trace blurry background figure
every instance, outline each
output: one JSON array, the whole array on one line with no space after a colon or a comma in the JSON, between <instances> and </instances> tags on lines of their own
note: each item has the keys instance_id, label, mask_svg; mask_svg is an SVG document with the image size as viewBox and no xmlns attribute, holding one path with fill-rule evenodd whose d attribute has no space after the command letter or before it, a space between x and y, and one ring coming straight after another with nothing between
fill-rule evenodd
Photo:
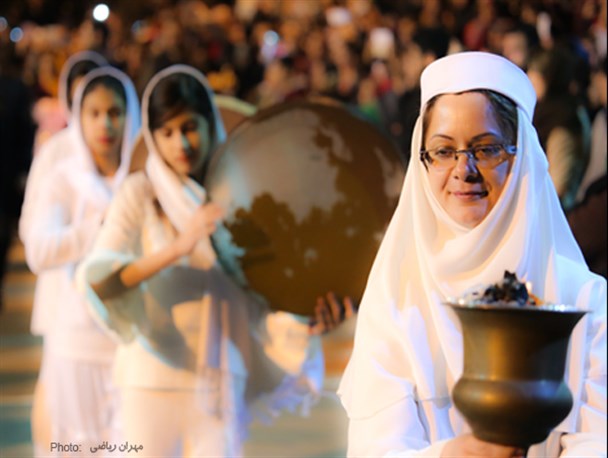
<instances>
[{"instance_id":1,"label":"blurry background figure","mask_svg":"<svg viewBox=\"0 0 608 458\"><path fill-rule=\"evenodd\" d=\"M517 65L526 72L529 60L531 52L538 44L538 38L534 28L527 27L524 23L512 27L505 32L502 38L502 55Z\"/></svg>"},{"instance_id":2,"label":"blurry background figure","mask_svg":"<svg viewBox=\"0 0 608 458\"><path fill-rule=\"evenodd\" d=\"M590 270L605 277L608 276L607 236L606 238L607 229L606 210L608 206L607 193L608 176L605 174L596 180L588 187L583 201L572 208L567 214L568 221L575 237L582 251Z\"/></svg>"},{"instance_id":3,"label":"blurry background figure","mask_svg":"<svg viewBox=\"0 0 608 458\"><path fill-rule=\"evenodd\" d=\"M538 132L540 141L549 162L549 171L564 210L570 209L575 203L578 190L589 160L590 148L590 122L586 111L574 94L576 85L574 72L575 59L571 52L564 48L553 48L555 49L538 51L530 60L527 72L536 92L538 100L535 111L533 123Z\"/></svg>"},{"instance_id":4,"label":"blurry background figure","mask_svg":"<svg viewBox=\"0 0 608 458\"><path fill-rule=\"evenodd\" d=\"M577 200L582 200L587 190L592 183L606 174L607 166L607 83L606 69L607 63L606 56L594 69L592 76L590 90L590 100L595 113L591 129L591 146L589 162L588 166L582 180L578 194Z\"/></svg>"},{"instance_id":5,"label":"blurry background figure","mask_svg":"<svg viewBox=\"0 0 608 458\"><path fill-rule=\"evenodd\" d=\"M46 139L50 133L39 124L34 147L34 157L28 174L22 209L19 222L19 237L25 245L36 219L36 206L43 197L44 191L42 184L57 165L75 151L73 127L65 127ZM66 278L61 268L43 270L38 273L32 311L31 329L32 334L43 337L53 328L57 307L61 305L62 290L67 287ZM48 113L47 123L56 124L70 122L75 89L87 73L107 62L102 56L93 52L80 52L68 58L61 71L57 92L59 109ZM31 417L32 429L32 439L35 445L35 453L39 454L46 449L50 439L50 422L45 395L45 383L39 382L36 386ZM43 339L43 349L47 342ZM38 104L45 99L39 99Z\"/></svg>"},{"instance_id":6,"label":"blurry background figure","mask_svg":"<svg viewBox=\"0 0 608 458\"><path fill-rule=\"evenodd\" d=\"M32 411L32 426L36 456L49 456L49 440L61 443L76 441L82 445L79 456L88 456L90 447L103 441L120 439L114 416L117 400L110 373L116 344L98 326L88 312L84 299L76 290L74 275L76 267L89 250L100 227L113 193L128 173L134 137L139 127L139 102L134 88L126 74L107 66L90 71L77 86L72 105L73 115L67 133L69 140L61 144L70 150L38 175L39 182L31 182L37 198L27 207L28 214L22 228L27 263L32 271L40 274L51 273L53 284L43 284L46 295L37 302L32 329L43 336L43 360ZM65 455L56 450L50 456L74 456L73 450Z\"/></svg>"},{"instance_id":7,"label":"blurry background figure","mask_svg":"<svg viewBox=\"0 0 608 458\"><path fill-rule=\"evenodd\" d=\"M6 257L15 232L23 198L25 179L31 160L31 152L34 126L31 117L31 99L27 88L19 78L18 69L14 47L11 43L0 42L0 171L0 312L3 307L3 283L6 266Z\"/></svg>"},{"instance_id":8,"label":"blurry background figure","mask_svg":"<svg viewBox=\"0 0 608 458\"><path fill-rule=\"evenodd\" d=\"M405 91L399 96L397 117L393 122L398 125L396 138L401 151L405 159L409 161L410 144L415 123L420 110L420 76L425 67L437 59L445 56L448 52L449 36L442 28L422 28L415 33L410 44L404 49L400 57L401 69L404 75ZM392 128L391 133L395 132Z\"/></svg>"},{"instance_id":9,"label":"blurry background figure","mask_svg":"<svg viewBox=\"0 0 608 458\"><path fill-rule=\"evenodd\" d=\"M578 204L568 212L567 217L574 234L582 250L586 260L591 270L606 277L608 273L607 263L606 212L607 206L607 122L606 118L607 102L607 96L606 57L594 70L592 77L592 95L591 99L598 108L593 121L591 143L591 155L589 163L578 193Z\"/></svg>"}]
</instances>

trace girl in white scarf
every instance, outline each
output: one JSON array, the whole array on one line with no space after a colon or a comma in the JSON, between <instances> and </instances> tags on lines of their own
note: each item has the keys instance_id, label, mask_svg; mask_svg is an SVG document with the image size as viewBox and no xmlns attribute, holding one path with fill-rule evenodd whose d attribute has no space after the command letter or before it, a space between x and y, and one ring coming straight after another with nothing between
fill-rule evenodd
<instances>
[{"instance_id":1,"label":"girl in white scarf","mask_svg":"<svg viewBox=\"0 0 608 458\"><path fill-rule=\"evenodd\" d=\"M90 71L79 84L74 97L72 119L68 132L69 140L63 144L71 149L64 157L44 171L44 180L36 187L36 199L28 212L27 235L24 239L26 259L33 272L55 271L57 276L53 297L57 302L54 312L42 329L46 338L40 380L45 388L45 396L36 397L36 401L45 403L41 410L48 409L51 424L50 441L60 443L79 441L84 445L110 439L115 401L109 373L116 346L90 317L82 297L75 288L73 274L77 265L89 251L113 194L128 173L133 140L140 124L138 98L129 77L116 69L105 67ZM37 448L36 453L48 454L50 445L47 441L42 451Z\"/></svg>"},{"instance_id":2,"label":"girl in white scarf","mask_svg":"<svg viewBox=\"0 0 608 458\"><path fill-rule=\"evenodd\" d=\"M506 59L486 53L460 53L435 61L422 74L422 111L412 139L412 158L422 151L445 147L460 150L487 143L513 143L517 149L510 154L502 148L503 162L490 169L480 168L469 154L459 154L448 172L432 170L427 153L410 162L399 204L372 268L358 317L354 350L338 391L349 417L349 456L510 456L518 451L476 440L451 402L450 393L462 372L462 339L459 322L451 309L441 304L449 298L460 296L469 288L498 282L506 269L516 273L519 278L532 282L535 294L550 303L569 304L592 311L577 325L572 337L566 379L575 401L571 413L543 443L529 448L528 457L606 456L606 281L589 272L568 226L549 175L547 162L531 122L535 101L534 91L526 75ZM507 97L517 105L517 134L510 141L502 118L484 94L474 90L490 90Z\"/></svg>"},{"instance_id":3,"label":"girl in white scarf","mask_svg":"<svg viewBox=\"0 0 608 458\"><path fill-rule=\"evenodd\" d=\"M68 118L68 126L55 134L45 142L35 154L29 171L19 225L19 235L22 242L27 243L28 234L32 228L32 220L35 206L40 197L41 184L45 181L48 171L74 151L72 143L75 137L71 130L79 128L72 125L71 109L74 93L78 82L90 71L107 64L106 60L100 55L91 51L84 51L73 55L67 60L62 68L59 80L59 100ZM50 328L54 315L54 308L56 304L57 287L61 277L56 270L47 270L43 272L38 272L33 306L31 330L34 335L44 335L46 329Z\"/></svg>"},{"instance_id":4,"label":"girl in white scarf","mask_svg":"<svg viewBox=\"0 0 608 458\"><path fill-rule=\"evenodd\" d=\"M71 110L74 92L78 82L91 70L107 64L106 60L100 55L91 51L83 51L69 57L62 68L59 80L59 101L68 119L68 126L53 135L44 142L35 147L32 163L29 169L19 224L19 237L23 244L28 244L28 235L32 227L32 220L35 220L35 207L41 195L41 186L50 170L74 151L72 144L74 136L71 132ZM37 272L32 310L31 329L32 334L43 336L51 328L56 315L56 308L64 287L63 283L67 280L60 267ZM46 450L50 441L49 421L48 414L43 408L46 404L44 400L44 387L39 378L34 395L32 417L32 440L35 450ZM43 360L46 346L43 339Z\"/></svg>"},{"instance_id":5,"label":"girl in white scarf","mask_svg":"<svg viewBox=\"0 0 608 458\"><path fill-rule=\"evenodd\" d=\"M127 440L140 444L146 454L157 456L240 456L254 401L268 415L274 416L279 410L306 406L320 388L323 375L323 361L319 337L310 335L308 324L287 313L273 313L251 300L226 276L217 263L209 237L222 213L216 205L207 203L201 177L211 152L225 137L223 125L204 76L191 67L176 65L162 71L153 77L145 90L142 103L144 139L149 152L145 170L132 175L114 201L92 254L81 272L93 312L121 343L115 366L115 377L122 394L122 416Z\"/></svg>"}]
</instances>

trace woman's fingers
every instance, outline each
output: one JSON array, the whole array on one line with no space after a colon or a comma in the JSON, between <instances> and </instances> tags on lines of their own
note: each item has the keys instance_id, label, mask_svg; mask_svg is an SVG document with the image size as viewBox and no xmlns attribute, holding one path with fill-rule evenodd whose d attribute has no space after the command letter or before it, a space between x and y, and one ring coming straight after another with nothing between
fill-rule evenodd
<instances>
[{"instance_id":1,"label":"woman's fingers","mask_svg":"<svg viewBox=\"0 0 608 458\"><path fill-rule=\"evenodd\" d=\"M326 294L327 300L329 304L330 312L331 310L330 319L332 328L334 327L342 321L344 316L343 311L344 313L344 307L337 299L334 293L331 292Z\"/></svg>"},{"instance_id":2,"label":"woman's fingers","mask_svg":"<svg viewBox=\"0 0 608 458\"><path fill-rule=\"evenodd\" d=\"M334 293L330 292L323 296L317 298L315 307L314 316L310 321L309 325L311 334L324 334L334 329L347 319L353 316L356 311L352 298L346 297L341 302Z\"/></svg>"},{"instance_id":3,"label":"woman's fingers","mask_svg":"<svg viewBox=\"0 0 608 458\"><path fill-rule=\"evenodd\" d=\"M354 303L351 298L347 296L347 297L344 298L344 305L345 307L344 320L348 320L350 318L355 315L355 307Z\"/></svg>"}]
</instances>

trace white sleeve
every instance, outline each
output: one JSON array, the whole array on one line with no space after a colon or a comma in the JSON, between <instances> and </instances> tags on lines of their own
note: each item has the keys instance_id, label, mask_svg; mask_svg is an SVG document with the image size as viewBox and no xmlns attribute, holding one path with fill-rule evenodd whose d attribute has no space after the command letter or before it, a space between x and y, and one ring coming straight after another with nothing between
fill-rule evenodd
<instances>
[{"instance_id":1,"label":"white sleeve","mask_svg":"<svg viewBox=\"0 0 608 458\"><path fill-rule=\"evenodd\" d=\"M25 249L26 260L31 270L35 273L81 260L91 247L103 219L103 214L98 212L92 212L85 218L76 222L70 212L72 201L75 197L75 193L69 186L61 173L51 173L41 185L36 201L28 211L30 212L27 232L23 238Z\"/></svg>"},{"instance_id":2,"label":"white sleeve","mask_svg":"<svg viewBox=\"0 0 608 458\"><path fill-rule=\"evenodd\" d=\"M607 375L606 348L607 344L606 335L606 294L605 282L597 298L598 305L592 316L587 333L589 345L586 353L587 359L585 366L586 375L583 381L581 402L576 433L562 435L561 444L563 449L561 457L607 457Z\"/></svg>"},{"instance_id":3,"label":"white sleeve","mask_svg":"<svg viewBox=\"0 0 608 458\"><path fill-rule=\"evenodd\" d=\"M385 457L398 458L439 457L447 440L437 441L431 444L418 412L418 406L413 396L407 396L370 416L349 420L347 457Z\"/></svg>"},{"instance_id":4,"label":"white sleeve","mask_svg":"<svg viewBox=\"0 0 608 458\"><path fill-rule=\"evenodd\" d=\"M118 296L104 300L99 298L92 286L141 256L140 243L146 192L151 192L145 185L145 177L131 175L120 188L110 205L102 228L91 252L77 270L77 281L79 289L84 293L93 316L101 326L120 342L130 342L135 336L135 326L142 318L144 312L142 283Z\"/></svg>"}]
</instances>

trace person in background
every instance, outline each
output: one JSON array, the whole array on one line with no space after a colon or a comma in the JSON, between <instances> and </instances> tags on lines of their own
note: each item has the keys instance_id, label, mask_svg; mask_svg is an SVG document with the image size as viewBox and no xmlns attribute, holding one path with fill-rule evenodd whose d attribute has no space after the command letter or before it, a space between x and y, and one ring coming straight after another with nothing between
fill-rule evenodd
<instances>
[{"instance_id":1,"label":"person in background","mask_svg":"<svg viewBox=\"0 0 608 458\"><path fill-rule=\"evenodd\" d=\"M399 124L397 141L401 151L407 163L410 158L411 141L415 123L420 111L420 75L426 66L447 54L449 43L449 35L441 29L435 28L422 28L415 33L411 42L402 53L400 59L401 67L405 78L406 88L399 98L397 118L392 122Z\"/></svg>"},{"instance_id":2,"label":"person in background","mask_svg":"<svg viewBox=\"0 0 608 458\"><path fill-rule=\"evenodd\" d=\"M100 227L113 194L128 174L135 135L140 125L138 99L131 81L120 71L108 66L93 70L86 74L78 85L73 100L68 145L71 150L46 170L41 170L36 184L35 195L23 226L26 263L34 273L55 272L55 282L48 291L54 304L42 303L44 318L35 317L33 325L41 324L40 331L44 337L43 357L33 409L34 431L48 434L48 441L36 443L35 454L46 456L60 452L49 450L50 442L81 444L78 454L70 450L69 456L90 456L89 447L107 440L120 439L119 427L114 420L118 398L110 378L115 344L94 321L74 283L75 268L90 249Z\"/></svg>"},{"instance_id":3,"label":"person in background","mask_svg":"<svg viewBox=\"0 0 608 458\"><path fill-rule=\"evenodd\" d=\"M463 370L463 336L457 316L445 302L474 288L499 282L506 269L534 286L533 293L548 303L567 304L589 311L573 331L565 379L575 402L568 417L550 433L546 441L528 448L528 458L606 456L606 280L590 272L571 232L548 173L548 163L531 121L536 100L533 86L522 69L501 56L480 52L467 52L450 55L430 64L421 75L422 111L415 128L411 152L419 157L410 161L398 207L390 223L370 273L358 315L353 352L338 391L349 418L348 457L521 457L525 453L516 447L494 444L477 439L453 404L450 395Z\"/></svg>"},{"instance_id":4,"label":"person in background","mask_svg":"<svg viewBox=\"0 0 608 458\"><path fill-rule=\"evenodd\" d=\"M42 184L47 178L49 173L58 164L74 153L76 149L74 142L77 136L73 131L78 130L80 123L72 123L71 114L75 90L79 82L91 71L106 64L105 59L100 55L90 51L75 54L68 59L62 69L59 82L59 99L68 120L68 126L47 139L35 152L27 178L19 225L19 237L24 246L29 244L28 235L32 230L37 217L35 208L43 197L44 189ZM37 274L32 311L31 333L43 337L51 329L56 318L56 309L62 299L62 291L69 286L63 283L67 281L62 268L42 270ZM37 456L48 449L50 441L50 421L45 399L43 378L39 378L35 388L32 415L32 438ZM43 354L45 353L47 341L43 340Z\"/></svg>"},{"instance_id":5,"label":"person in background","mask_svg":"<svg viewBox=\"0 0 608 458\"><path fill-rule=\"evenodd\" d=\"M597 109L593 121L591 128L591 147L589 163L581 182L577 198L578 202L582 200L591 184L599 179L606 174L608 157L607 126L607 77L606 75L607 63L606 57L597 65L592 74L590 91L592 94L592 99Z\"/></svg>"},{"instance_id":6,"label":"person in background","mask_svg":"<svg viewBox=\"0 0 608 458\"><path fill-rule=\"evenodd\" d=\"M523 70L527 71L528 64L532 51L538 44L538 37L534 29L520 22L506 30L502 38L502 55L514 63Z\"/></svg>"},{"instance_id":7,"label":"person in background","mask_svg":"<svg viewBox=\"0 0 608 458\"><path fill-rule=\"evenodd\" d=\"M2 165L0 169L0 312L3 308L4 279L8 260L8 252L15 233L23 199L23 182L31 161L31 155L34 133L34 125L30 114L31 108L31 100L27 88L19 78L16 70L17 64L14 49L11 43L0 43L0 150Z\"/></svg>"},{"instance_id":8,"label":"person in background","mask_svg":"<svg viewBox=\"0 0 608 458\"><path fill-rule=\"evenodd\" d=\"M112 203L94 248L78 275L95 315L120 342L113 374L121 393L121 417L128 443L139 443L149 456L220 457L240 457L250 420L257 412L272 417L285 408L292 411L308 406L321 386L323 374L323 357L318 334L332 328L354 313L349 299L342 304L333 296L317 303L316 325L284 312L273 312L248 297L224 272L219 265L209 237L222 215L221 208L208 201L202 184L204 171L212 152L225 138L224 127L210 89L203 74L189 66L177 65L158 72L148 84L142 99L143 133L149 153L145 169L130 176Z\"/></svg>"},{"instance_id":9,"label":"person in background","mask_svg":"<svg viewBox=\"0 0 608 458\"><path fill-rule=\"evenodd\" d=\"M606 57L594 71L592 77L592 87L599 109L595 115L592 127L591 150L591 155L588 167L581 184L577 203L567 214L569 224L582 250L588 265L591 270L605 277L608 275L608 262L606 230L607 194L607 130L606 116L607 102Z\"/></svg>"},{"instance_id":10,"label":"person in background","mask_svg":"<svg viewBox=\"0 0 608 458\"><path fill-rule=\"evenodd\" d=\"M538 101L534 115L533 123L538 132L540 142L546 152L549 164L549 172L565 212L574 205L581 181L589 161L590 123L586 110L578 101L573 93L575 60L573 55L566 48L556 47L550 50L540 50L531 57L527 73L535 89Z\"/></svg>"}]
</instances>

